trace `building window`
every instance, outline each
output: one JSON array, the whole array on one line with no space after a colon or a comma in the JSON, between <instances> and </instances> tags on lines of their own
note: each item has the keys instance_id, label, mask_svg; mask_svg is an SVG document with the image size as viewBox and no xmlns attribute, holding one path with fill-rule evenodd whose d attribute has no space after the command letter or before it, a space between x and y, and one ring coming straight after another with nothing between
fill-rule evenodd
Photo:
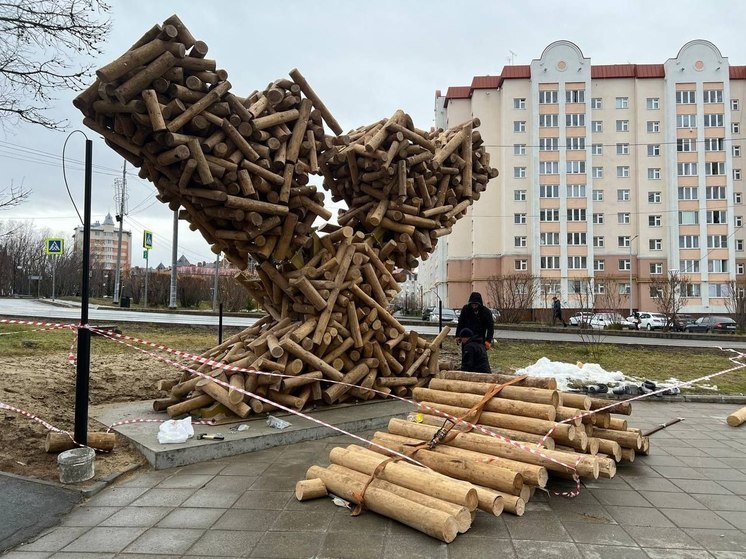
<instances>
[{"instance_id":1,"label":"building window","mask_svg":"<svg viewBox=\"0 0 746 559\"><path fill-rule=\"evenodd\" d=\"M540 185L540 198L559 198L559 185Z\"/></svg>"},{"instance_id":2,"label":"building window","mask_svg":"<svg viewBox=\"0 0 746 559\"><path fill-rule=\"evenodd\" d=\"M730 101L731 106L731 110L735 111L739 111L740 109L740 104L738 99L731 99L731 103Z\"/></svg>"},{"instance_id":3,"label":"building window","mask_svg":"<svg viewBox=\"0 0 746 559\"><path fill-rule=\"evenodd\" d=\"M583 269L587 268L587 257L583 256L569 256L568 259L568 269Z\"/></svg>"},{"instance_id":4,"label":"building window","mask_svg":"<svg viewBox=\"0 0 746 559\"><path fill-rule=\"evenodd\" d=\"M595 178L599 178L597 179L603 178L603 167L598 166L596 167L592 167L592 177Z\"/></svg>"},{"instance_id":5,"label":"building window","mask_svg":"<svg viewBox=\"0 0 746 559\"><path fill-rule=\"evenodd\" d=\"M566 90L566 103L584 103L585 101L584 94L585 96L585 90L581 89L575 89L573 90Z\"/></svg>"},{"instance_id":6,"label":"building window","mask_svg":"<svg viewBox=\"0 0 746 559\"><path fill-rule=\"evenodd\" d=\"M731 125L731 132L734 134L739 134L740 132L740 123L738 122L732 122Z\"/></svg>"},{"instance_id":7,"label":"building window","mask_svg":"<svg viewBox=\"0 0 746 559\"><path fill-rule=\"evenodd\" d=\"M649 215L648 217L649 227L661 227L662 221L662 216L660 215Z\"/></svg>"},{"instance_id":8,"label":"building window","mask_svg":"<svg viewBox=\"0 0 746 559\"><path fill-rule=\"evenodd\" d=\"M527 222L527 215L524 213L515 213L514 216L514 224L526 224Z\"/></svg>"},{"instance_id":9,"label":"building window","mask_svg":"<svg viewBox=\"0 0 746 559\"><path fill-rule=\"evenodd\" d=\"M540 212L540 222L559 222L559 209L541 209Z\"/></svg>"},{"instance_id":10,"label":"building window","mask_svg":"<svg viewBox=\"0 0 746 559\"><path fill-rule=\"evenodd\" d=\"M586 209L577 208L567 209L567 221L586 221Z\"/></svg>"},{"instance_id":11,"label":"building window","mask_svg":"<svg viewBox=\"0 0 746 559\"><path fill-rule=\"evenodd\" d=\"M567 198L586 198L586 184L567 184Z\"/></svg>"},{"instance_id":12,"label":"building window","mask_svg":"<svg viewBox=\"0 0 746 559\"><path fill-rule=\"evenodd\" d=\"M540 138L539 141L539 151L558 151L558 142L559 142L558 138Z\"/></svg>"},{"instance_id":13,"label":"building window","mask_svg":"<svg viewBox=\"0 0 746 559\"><path fill-rule=\"evenodd\" d=\"M738 263L736 267L737 267L737 274L742 275L745 273L746 268L744 264L742 263Z\"/></svg>"},{"instance_id":14,"label":"building window","mask_svg":"<svg viewBox=\"0 0 746 559\"><path fill-rule=\"evenodd\" d=\"M723 91L719 89L705 89L703 92L704 102L705 104L716 103L723 103Z\"/></svg>"},{"instance_id":15,"label":"building window","mask_svg":"<svg viewBox=\"0 0 746 559\"><path fill-rule=\"evenodd\" d=\"M740 180L742 179L741 170L742 169L733 169L733 179L736 180Z\"/></svg>"},{"instance_id":16,"label":"building window","mask_svg":"<svg viewBox=\"0 0 746 559\"><path fill-rule=\"evenodd\" d=\"M602 109L602 99L600 98L592 98L591 101L591 108L594 109Z\"/></svg>"},{"instance_id":17,"label":"building window","mask_svg":"<svg viewBox=\"0 0 746 559\"><path fill-rule=\"evenodd\" d=\"M742 202L742 194L739 192L734 192L734 204L741 204Z\"/></svg>"},{"instance_id":18,"label":"building window","mask_svg":"<svg viewBox=\"0 0 746 559\"><path fill-rule=\"evenodd\" d=\"M601 144L592 144L592 148L591 151L592 155L603 155L603 145Z\"/></svg>"},{"instance_id":19,"label":"building window","mask_svg":"<svg viewBox=\"0 0 746 559\"><path fill-rule=\"evenodd\" d=\"M646 106L648 110L656 110L660 108L660 105L659 98L647 98L646 101Z\"/></svg>"},{"instance_id":20,"label":"building window","mask_svg":"<svg viewBox=\"0 0 746 559\"><path fill-rule=\"evenodd\" d=\"M650 156L660 156L660 144L648 144L647 147L647 155Z\"/></svg>"},{"instance_id":21,"label":"building window","mask_svg":"<svg viewBox=\"0 0 746 559\"><path fill-rule=\"evenodd\" d=\"M592 192L592 200L595 201L599 201L597 202L603 201L604 197L604 193L603 190L595 189Z\"/></svg>"},{"instance_id":22,"label":"building window","mask_svg":"<svg viewBox=\"0 0 746 559\"><path fill-rule=\"evenodd\" d=\"M652 251L661 251L662 249L662 239L650 239L649 242L649 249Z\"/></svg>"},{"instance_id":23,"label":"building window","mask_svg":"<svg viewBox=\"0 0 746 559\"><path fill-rule=\"evenodd\" d=\"M525 178L526 176L526 167L521 166L519 167L514 167L514 178Z\"/></svg>"},{"instance_id":24,"label":"building window","mask_svg":"<svg viewBox=\"0 0 746 559\"><path fill-rule=\"evenodd\" d=\"M696 103L696 92L693 90L686 91L676 91L676 104L692 104Z\"/></svg>"},{"instance_id":25,"label":"building window","mask_svg":"<svg viewBox=\"0 0 746 559\"><path fill-rule=\"evenodd\" d=\"M605 246L605 237L601 236L594 236L593 239L593 247L596 248L604 248Z\"/></svg>"},{"instance_id":26,"label":"building window","mask_svg":"<svg viewBox=\"0 0 746 559\"><path fill-rule=\"evenodd\" d=\"M649 267L649 271L651 275L658 275L662 274L663 268L663 264L661 263L650 263Z\"/></svg>"},{"instance_id":27,"label":"building window","mask_svg":"<svg viewBox=\"0 0 746 559\"><path fill-rule=\"evenodd\" d=\"M684 249L690 249L699 248L699 236L695 235L679 235L679 248Z\"/></svg>"},{"instance_id":28,"label":"building window","mask_svg":"<svg viewBox=\"0 0 746 559\"><path fill-rule=\"evenodd\" d=\"M566 161L567 170L567 174L584 174L586 171L586 161Z\"/></svg>"},{"instance_id":29,"label":"building window","mask_svg":"<svg viewBox=\"0 0 746 559\"><path fill-rule=\"evenodd\" d=\"M525 236L515 236L514 239L514 246L518 248L526 247L527 245L527 237Z\"/></svg>"},{"instance_id":30,"label":"building window","mask_svg":"<svg viewBox=\"0 0 746 559\"><path fill-rule=\"evenodd\" d=\"M707 248L727 248L727 239L728 239L727 235L707 235Z\"/></svg>"},{"instance_id":31,"label":"building window","mask_svg":"<svg viewBox=\"0 0 746 559\"><path fill-rule=\"evenodd\" d=\"M567 233L567 245L587 245L587 234L584 232L576 232L574 233Z\"/></svg>"},{"instance_id":32,"label":"building window","mask_svg":"<svg viewBox=\"0 0 746 559\"><path fill-rule=\"evenodd\" d=\"M585 137L571 137L566 139L566 148L573 151L582 150L586 149Z\"/></svg>"},{"instance_id":33,"label":"building window","mask_svg":"<svg viewBox=\"0 0 746 559\"><path fill-rule=\"evenodd\" d=\"M518 132L518 133L527 131L526 130L526 122L524 121L514 121L513 124L513 128L514 132Z\"/></svg>"},{"instance_id":34,"label":"building window","mask_svg":"<svg viewBox=\"0 0 746 559\"><path fill-rule=\"evenodd\" d=\"M661 169L659 168L648 168L647 171L647 176L649 180L657 180L661 179Z\"/></svg>"},{"instance_id":35,"label":"building window","mask_svg":"<svg viewBox=\"0 0 746 559\"><path fill-rule=\"evenodd\" d=\"M618 242L618 247L621 248L629 248L631 244L631 238L628 236L619 236L617 240Z\"/></svg>"},{"instance_id":36,"label":"building window","mask_svg":"<svg viewBox=\"0 0 746 559\"><path fill-rule=\"evenodd\" d=\"M527 191L525 190L514 190L514 201L526 201L527 197Z\"/></svg>"},{"instance_id":37,"label":"building window","mask_svg":"<svg viewBox=\"0 0 746 559\"><path fill-rule=\"evenodd\" d=\"M713 260L708 260L708 272L713 273L728 273L728 260L715 259Z\"/></svg>"},{"instance_id":38,"label":"building window","mask_svg":"<svg viewBox=\"0 0 746 559\"><path fill-rule=\"evenodd\" d=\"M566 127L585 127L585 114L579 113L566 114Z\"/></svg>"},{"instance_id":39,"label":"building window","mask_svg":"<svg viewBox=\"0 0 746 559\"><path fill-rule=\"evenodd\" d=\"M651 191L649 192L648 193L648 203L661 203L662 197L662 193L658 191Z\"/></svg>"},{"instance_id":40,"label":"building window","mask_svg":"<svg viewBox=\"0 0 746 559\"><path fill-rule=\"evenodd\" d=\"M526 144L514 144L513 147L513 154L516 155L525 155L526 153Z\"/></svg>"},{"instance_id":41,"label":"building window","mask_svg":"<svg viewBox=\"0 0 746 559\"><path fill-rule=\"evenodd\" d=\"M628 189L617 189L617 201L630 201L631 197L631 191Z\"/></svg>"},{"instance_id":42,"label":"building window","mask_svg":"<svg viewBox=\"0 0 746 559\"><path fill-rule=\"evenodd\" d=\"M627 97L616 97L616 109L625 109L629 108L629 98Z\"/></svg>"},{"instance_id":43,"label":"building window","mask_svg":"<svg viewBox=\"0 0 746 559\"><path fill-rule=\"evenodd\" d=\"M526 271L528 268L528 261L525 259L516 259L514 265L515 270L518 271Z\"/></svg>"},{"instance_id":44,"label":"building window","mask_svg":"<svg viewBox=\"0 0 746 559\"><path fill-rule=\"evenodd\" d=\"M729 297L730 290L728 284L714 283L710 283L708 286L708 293L710 298L724 298Z\"/></svg>"},{"instance_id":45,"label":"building window","mask_svg":"<svg viewBox=\"0 0 746 559\"><path fill-rule=\"evenodd\" d=\"M616 146L616 154L619 155L629 155L629 143L617 143Z\"/></svg>"},{"instance_id":46,"label":"building window","mask_svg":"<svg viewBox=\"0 0 746 559\"><path fill-rule=\"evenodd\" d=\"M736 144L732 145L732 156L735 157L740 157L741 155L741 145L739 144Z\"/></svg>"},{"instance_id":47,"label":"building window","mask_svg":"<svg viewBox=\"0 0 746 559\"><path fill-rule=\"evenodd\" d=\"M603 259L594 259L594 271L604 271L605 267L605 263ZM596 287L602 288L600 292L601 293L603 293L603 284L597 282Z\"/></svg>"},{"instance_id":48,"label":"building window","mask_svg":"<svg viewBox=\"0 0 746 559\"><path fill-rule=\"evenodd\" d=\"M689 283L684 290L684 297L695 298L701 297L701 285L698 283Z\"/></svg>"},{"instance_id":49,"label":"building window","mask_svg":"<svg viewBox=\"0 0 746 559\"><path fill-rule=\"evenodd\" d=\"M618 262L618 270L621 271L629 271L631 268L631 261L628 259L619 259Z\"/></svg>"},{"instance_id":50,"label":"building window","mask_svg":"<svg viewBox=\"0 0 746 559\"><path fill-rule=\"evenodd\" d=\"M526 99L524 98L515 98L513 99L514 105L514 109L521 109L521 110L526 108Z\"/></svg>"},{"instance_id":51,"label":"building window","mask_svg":"<svg viewBox=\"0 0 746 559\"><path fill-rule=\"evenodd\" d=\"M616 120L616 131L619 132L628 132L629 130L629 120Z\"/></svg>"},{"instance_id":52,"label":"building window","mask_svg":"<svg viewBox=\"0 0 746 559\"><path fill-rule=\"evenodd\" d=\"M539 104L558 104L558 91L554 90L552 91L539 91Z\"/></svg>"},{"instance_id":53,"label":"building window","mask_svg":"<svg viewBox=\"0 0 746 559\"><path fill-rule=\"evenodd\" d=\"M697 176L697 163L677 163L677 172L678 176Z\"/></svg>"},{"instance_id":54,"label":"building window","mask_svg":"<svg viewBox=\"0 0 746 559\"><path fill-rule=\"evenodd\" d=\"M592 216L592 223L595 225L600 225L604 224L604 214L602 213L593 213Z\"/></svg>"},{"instance_id":55,"label":"building window","mask_svg":"<svg viewBox=\"0 0 746 559\"><path fill-rule=\"evenodd\" d=\"M628 212L620 212L617 214L618 220L618 224L630 224L631 222L631 214Z\"/></svg>"},{"instance_id":56,"label":"building window","mask_svg":"<svg viewBox=\"0 0 746 559\"><path fill-rule=\"evenodd\" d=\"M744 251L744 241L740 239L736 240L736 250L737 252L741 252Z\"/></svg>"},{"instance_id":57,"label":"building window","mask_svg":"<svg viewBox=\"0 0 746 559\"><path fill-rule=\"evenodd\" d=\"M591 126L592 132L596 133L600 133L603 132L603 125L602 121L598 120L593 120Z\"/></svg>"},{"instance_id":58,"label":"building window","mask_svg":"<svg viewBox=\"0 0 746 559\"><path fill-rule=\"evenodd\" d=\"M726 199L726 186L714 186L712 187L706 187L706 199L711 200L722 200Z\"/></svg>"},{"instance_id":59,"label":"building window","mask_svg":"<svg viewBox=\"0 0 746 559\"><path fill-rule=\"evenodd\" d=\"M724 115L720 114L704 114L704 127L722 127L724 122Z\"/></svg>"},{"instance_id":60,"label":"building window","mask_svg":"<svg viewBox=\"0 0 746 559\"><path fill-rule=\"evenodd\" d=\"M660 122L658 121L647 121L646 126L647 132L650 133L659 133L660 131Z\"/></svg>"},{"instance_id":61,"label":"building window","mask_svg":"<svg viewBox=\"0 0 746 559\"><path fill-rule=\"evenodd\" d=\"M630 167L628 166L617 166L616 169L617 173L616 174L617 178L628 178L630 175Z\"/></svg>"},{"instance_id":62,"label":"building window","mask_svg":"<svg viewBox=\"0 0 746 559\"><path fill-rule=\"evenodd\" d=\"M560 236L559 232L545 232L540 234L540 244L543 246L556 246L560 244Z\"/></svg>"},{"instance_id":63,"label":"building window","mask_svg":"<svg viewBox=\"0 0 746 559\"><path fill-rule=\"evenodd\" d=\"M696 114L681 114L677 116L677 128L696 128Z\"/></svg>"},{"instance_id":64,"label":"building window","mask_svg":"<svg viewBox=\"0 0 746 559\"><path fill-rule=\"evenodd\" d=\"M678 211L678 221L679 225L696 225L700 222L698 221L699 213L695 210L689 211Z\"/></svg>"},{"instance_id":65,"label":"building window","mask_svg":"<svg viewBox=\"0 0 746 559\"><path fill-rule=\"evenodd\" d=\"M540 258L540 269L560 269L560 256L544 256Z\"/></svg>"},{"instance_id":66,"label":"building window","mask_svg":"<svg viewBox=\"0 0 746 559\"><path fill-rule=\"evenodd\" d=\"M541 161L539 164L539 175L559 174L559 161Z\"/></svg>"},{"instance_id":67,"label":"building window","mask_svg":"<svg viewBox=\"0 0 746 559\"><path fill-rule=\"evenodd\" d=\"M558 114L540 114L539 117L539 127L558 127L559 125Z\"/></svg>"},{"instance_id":68,"label":"building window","mask_svg":"<svg viewBox=\"0 0 746 559\"><path fill-rule=\"evenodd\" d=\"M696 139L690 138L684 139L677 139L677 152L691 152L696 151Z\"/></svg>"},{"instance_id":69,"label":"building window","mask_svg":"<svg viewBox=\"0 0 746 559\"><path fill-rule=\"evenodd\" d=\"M681 268L683 273L700 273L700 261L697 259L692 259L690 260L681 260Z\"/></svg>"},{"instance_id":70,"label":"building window","mask_svg":"<svg viewBox=\"0 0 746 559\"><path fill-rule=\"evenodd\" d=\"M678 200L694 200L698 199L698 187L678 187Z\"/></svg>"}]
</instances>

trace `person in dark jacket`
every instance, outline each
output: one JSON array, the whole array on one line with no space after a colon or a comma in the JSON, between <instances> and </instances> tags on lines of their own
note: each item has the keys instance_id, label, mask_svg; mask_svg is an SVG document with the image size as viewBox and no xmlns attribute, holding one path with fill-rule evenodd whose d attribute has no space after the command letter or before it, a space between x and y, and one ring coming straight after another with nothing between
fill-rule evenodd
<instances>
[{"instance_id":1,"label":"person in dark jacket","mask_svg":"<svg viewBox=\"0 0 746 559\"><path fill-rule=\"evenodd\" d=\"M470 338L462 334L463 329L468 329L472 332L472 336L480 336L487 350L490 348L493 340L494 328L494 323L492 312L483 305L482 295L478 292L472 292L466 305L463 306L458 322L455 335L457 344Z\"/></svg>"},{"instance_id":2,"label":"person in dark jacket","mask_svg":"<svg viewBox=\"0 0 746 559\"><path fill-rule=\"evenodd\" d=\"M462 344L462 356L461 371L484 373L491 373L491 371L483 338L477 334L473 334L470 329L466 328L461 330Z\"/></svg>"},{"instance_id":3,"label":"person in dark jacket","mask_svg":"<svg viewBox=\"0 0 746 559\"><path fill-rule=\"evenodd\" d=\"M567 327L567 323L564 320L562 314L562 310L560 301L557 297L553 297L552 314L552 326L554 326L557 321L561 321L564 327Z\"/></svg>"}]
</instances>

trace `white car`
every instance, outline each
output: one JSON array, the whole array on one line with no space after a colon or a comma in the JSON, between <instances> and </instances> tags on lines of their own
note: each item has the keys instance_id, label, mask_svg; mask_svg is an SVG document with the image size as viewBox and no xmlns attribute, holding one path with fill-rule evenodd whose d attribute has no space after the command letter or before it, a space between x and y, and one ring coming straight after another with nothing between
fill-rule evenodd
<instances>
[{"instance_id":1,"label":"white car","mask_svg":"<svg viewBox=\"0 0 746 559\"><path fill-rule=\"evenodd\" d=\"M667 317L662 313L638 312L636 316L631 316L626 319L636 325L637 329L646 329L650 331L654 329L662 329L666 327L667 323Z\"/></svg>"},{"instance_id":2,"label":"white car","mask_svg":"<svg viewBox=\"0 0 746 559\"><path fill-rule=\"evenodd\" d=\"M579 312L569 318L568 323L572 326L587 326L590 322L594 314L590 312Z\"/></svg>"},{"instance_id":3,"label":"white car","mask_svg":"<svg viewBox=\"0 0 746 559\"><path fill-rule=\"evenodd\" d=\"M442 322L445 324L455 324L459 321L454 310L445 307L442 311ZM437 311L432 312L428 321L438 323L440 320L440 316Z\"/></svg>"},{"instance_id":4,"label":"white car","mask_svg":"<svg viewBox=\"0 0 746 559\"><path fill-rule=\"evenodd\" d=\"M620 326L624 329L634 329L635 325L622 317L622 315L618 313L598 313L593 315L590 321L590 325L592 329L604 329L616 324Z\"/></svg>"}]
</instances>

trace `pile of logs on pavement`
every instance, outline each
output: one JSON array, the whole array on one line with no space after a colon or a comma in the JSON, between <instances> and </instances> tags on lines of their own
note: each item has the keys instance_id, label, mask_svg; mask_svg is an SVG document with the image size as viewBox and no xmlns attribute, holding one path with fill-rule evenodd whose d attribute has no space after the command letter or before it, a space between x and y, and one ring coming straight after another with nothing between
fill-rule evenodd
<instances>
[{"instance_id":1,"label":"pile of logs on pavement","mask_svg":"<svg viewBox=\"0 0 746 559\"><path fill-rule=\"evenodd\" d=\"M447 543L470 527L476 509L498 517L503 511L520 516L524 514L525 506L537 488L544 489L551 477L572 480L575 473L581 479L613 478L619 461L634 461L636 455L649 453L649 440L637 429L629 427L624 416L631 415L631 405L558 391L554 379L531 377L502 388L497 395L484 401L479 414L475 409L495 385L516 380L511 376L442 371L427 386L414 388L414 398L419 404L419 413L410 415L408 420L391 419L386 432L375 432L368 448L355 445L331 450L329 467L312 466L296 488L297 499L302 500L333 494L355 503L363 502L365 508L401 522ZM447 416L475 423L475 429L459 423L447 432L454 422L445 420ZM409 456L423 466L397 458L394 452ZM612 405L612 409L585 415L591 410L599 410Z\"/></svg>"}]
</instances>

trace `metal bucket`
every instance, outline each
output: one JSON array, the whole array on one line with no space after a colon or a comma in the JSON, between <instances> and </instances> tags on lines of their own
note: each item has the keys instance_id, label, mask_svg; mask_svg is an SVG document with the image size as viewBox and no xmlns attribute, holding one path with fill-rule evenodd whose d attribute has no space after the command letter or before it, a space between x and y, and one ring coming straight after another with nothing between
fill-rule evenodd
<instances>
[{"instance_id":1,"label":"metal bucket","mask_svg":"<svg viewBox=\"0 0 746 559\"><path fill-rule=\"evenodd\" d=\"M79 483L91 479L94 475L95 452L92 448L86 447L82 447L65 451L59 454L57 458L59 469L61 483Z\"/></svg>"}]
</instances>

